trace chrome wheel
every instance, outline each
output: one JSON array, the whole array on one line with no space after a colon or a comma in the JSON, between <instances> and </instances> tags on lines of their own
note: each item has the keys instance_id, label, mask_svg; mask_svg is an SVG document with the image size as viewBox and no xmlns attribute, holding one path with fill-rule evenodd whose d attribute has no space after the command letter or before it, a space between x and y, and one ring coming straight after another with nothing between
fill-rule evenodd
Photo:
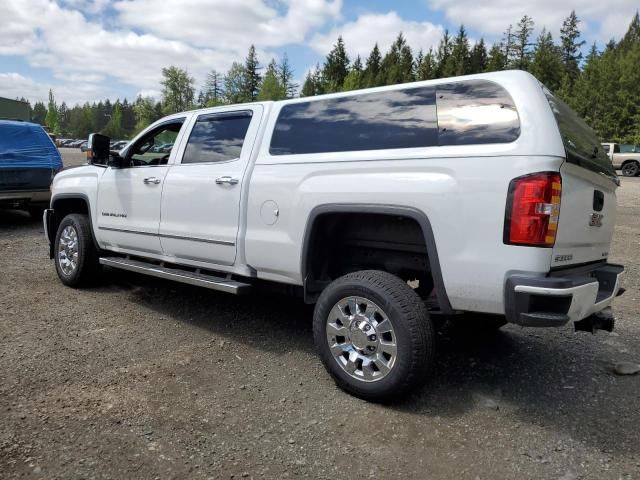
<instances>
[{"instance_id":1,"label":"chrome wheel","mask_svg":"<svg viewBox=\"0 0 640 480\"><path fill-rule=\"evenodd\" d=\"M370 382L378 381L387 376L394 366L397 354L396 336L392 324L383 310L369 299L362 297L349 296L338 301L331 310L326 322L326 335L328 344L335 360L347 374L359 381Z\"/></svg>"},{"instance_id":2,"label":"chrome wheel","mask_svg":"<svg viewBox=\"0 0 640 480\"><path fill-rule=\"evenodd\" d=\"M58 263L63 273L68 276L72 274L76 270L78 263L78 235L76 229L70 225L65 227L60 236L58 248Z\"/></svg>"}]
</instances>

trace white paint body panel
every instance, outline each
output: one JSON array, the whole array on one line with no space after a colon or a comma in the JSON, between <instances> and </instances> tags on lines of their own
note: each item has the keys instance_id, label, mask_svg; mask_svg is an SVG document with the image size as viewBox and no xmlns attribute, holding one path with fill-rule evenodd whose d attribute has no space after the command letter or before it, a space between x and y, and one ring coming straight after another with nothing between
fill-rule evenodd
<instances>
[{"instance_id":1,"label":"white paint body panel","mask_svg":"<svg viewBox=\"0 0 640 480\"><path fill-rule=\"evenodd\" d=\"M565 155L563 143L551 110L537 80L525 72L501 72L463 77L491 80L503 86L513 98L520 118L521 134L516 141L506 144L433 147L339 153L271 156L269 145L279 111L285 104L317 100L305 98L202 110L188 113L186 127L176 142L163 182L162 198L154 208L162 211L159 227L161 250L148 257L302 286L303 244L309 216L315 207L330 204L357 204L410 207L425 213L432 226L446 292L453 309L504 314L504 280L513 273L541 276L550 270L553 254L565 252L585 232L564 219L576 213L589 213L589 205L582 207L587 190L599 182L563 164ZM541 171L561 171L564 179L557 249L512 246L502 243L508 184L515 177ZM212 165L179 165L188 135L197 114L229 111L248 108L263 109L260 121L252 123L239 161ZM103 168L89 166L80 171L60 173L54 183L54 192L85 192L92 203L93 219L96 191ZM576 254L580 259L589 257L587 250L608 251L615 208L614 186L610 179L607 187L607 226L598 233L596 245L582 245ZM162 234L169 236L191 236L235 242L235 247L164 238ZM236 175L240 181L230 192L214 184L215 176ZM339 94L332 97L407 88L406 84ZM94 229L99 244L104 247L115 240ZM453 82L456 78L415 83L411 87ZM113 250L136 254L129 246Z\"/></svg>"}]
</instances>

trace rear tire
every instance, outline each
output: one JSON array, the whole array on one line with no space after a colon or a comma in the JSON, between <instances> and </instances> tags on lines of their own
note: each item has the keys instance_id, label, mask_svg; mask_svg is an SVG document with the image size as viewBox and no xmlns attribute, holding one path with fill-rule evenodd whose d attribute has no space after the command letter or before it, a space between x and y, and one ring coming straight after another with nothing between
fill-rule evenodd
<instances>
[{"instance_id":1,"label":"rear tire","mask_svg":"<svg viewBox=\"0 0 640 480\"><path fill-rule=\"evenodd\" d=\"M384 271L366 270L348 274L332 282L321 294L314 311L313 330L315 344L324 365L338 386L348 393L369 401L385 402L399 398L422 384L434 363L435 338L433 325L422 300L407 283L395 276Z\"/></svg>"},{"instance_id":2,"label":"rear tire","mask_svg":"<svg viewBox=\"0 0 640 480\"><path fill-rule=\"evenodd\" d=\"M640 163L634 160L635 161L630 161L623 164L621 169L622 171L623 176L631 177L638 176L640 173Z\"/></svg>"},{"instance_id":3,"label":"rear tire","mask_svg":"<svg viewBox=\"0 0 640 480\"><path fill-rule=\"evenodd\" d=\"M88 216L83 214L68 214L60 223L56 235L54 247L54 261L59 278L65 285L76 288L86 286L94 282L99 271L99 260L98 253L93 241L90 221Z\"/></svg>"}]
</instances>

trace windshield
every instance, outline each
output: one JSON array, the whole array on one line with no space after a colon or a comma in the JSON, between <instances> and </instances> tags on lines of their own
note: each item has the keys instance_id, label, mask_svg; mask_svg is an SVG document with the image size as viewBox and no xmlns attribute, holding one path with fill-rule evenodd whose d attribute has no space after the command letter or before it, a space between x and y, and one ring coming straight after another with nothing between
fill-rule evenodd
<instances>
[{"instance_id":1,"label":"windshield","mask_svg":"<svg viewBox=\"0 0 640 480\"><path fill-rule=\"evenodd\" d=\"M567 155L567 161L576 164L593 171L615 178L617 174L598 139L596 133L566 104L551 93L547 88L542 87L556 119L564 144Z\"/></svg>"}]
</instances>

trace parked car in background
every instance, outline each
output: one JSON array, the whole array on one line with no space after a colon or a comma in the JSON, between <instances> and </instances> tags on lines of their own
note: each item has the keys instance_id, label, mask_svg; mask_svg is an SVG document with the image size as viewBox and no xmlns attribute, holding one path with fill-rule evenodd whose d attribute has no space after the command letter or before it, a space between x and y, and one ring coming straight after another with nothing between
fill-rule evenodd
<instances>
[{"instance_id":1,"label":"parked car in background","mask_svg":"<svg viewBox=\"0 0 640 480\"><path fill-rule=\"evenodd\" d=\"M89 150L88 143L89 142L85 141L84 142L80 144L80 148L82 152L87 152L85 151Z\"/></svg>"},{"instance_id":2,"label":"parked car in background","mask_svg":"<svg viewBox=\"0 0 640 480\"><path fill-rule=\"evenodd\" d=\"M42 212L48 205L50 198L50 185L54 176L62 169L63 163L59 152L50 137L40 125L26 122L0 120L0 206L14 208L26 209L34 216L40 216Z\"/></svg>"},{"instance_id":3,"label":"parked car in background","mask_svg":"<svg viewBox=\"0 0 640 480\"><path fill-rule=\"evenodd\" d=\"M622 149L622 145L615 143L602 143L605 152L611 161L614 168L622 171L623 176L631 177L640 175L640 150L636 150L636 145L624 145L624 150Z\"/></svg>"},{"instance_id":4,"label":"parked car in background","mask_svg":"<svg viewBox=\"0 0 640 480\"><path fill-rule=\"evenodd\" d=\"M611 303L621 291L622 266L607 263L614 228L618 179L595 134L579 116L525 71L507 71L456 78L449 78L272 102L258 102L177 113L151 124L117 155L109 152L109 137L92 135L92 159L88 165L64 171L55 178L51 206L44 217L45 232L60 281L73 288L92 282L103 265L237 294L267 285L316 304L313 322L314 339L323 364L342 389L368 400L385 400L403 395L436 367L434 320L469 312L475 325L493 330L508 322L528 327L559 327L573 322L577 330L613 329ZM167 153L150 152L154 145L177 144Z\"/></svg>"}]
</instances>

